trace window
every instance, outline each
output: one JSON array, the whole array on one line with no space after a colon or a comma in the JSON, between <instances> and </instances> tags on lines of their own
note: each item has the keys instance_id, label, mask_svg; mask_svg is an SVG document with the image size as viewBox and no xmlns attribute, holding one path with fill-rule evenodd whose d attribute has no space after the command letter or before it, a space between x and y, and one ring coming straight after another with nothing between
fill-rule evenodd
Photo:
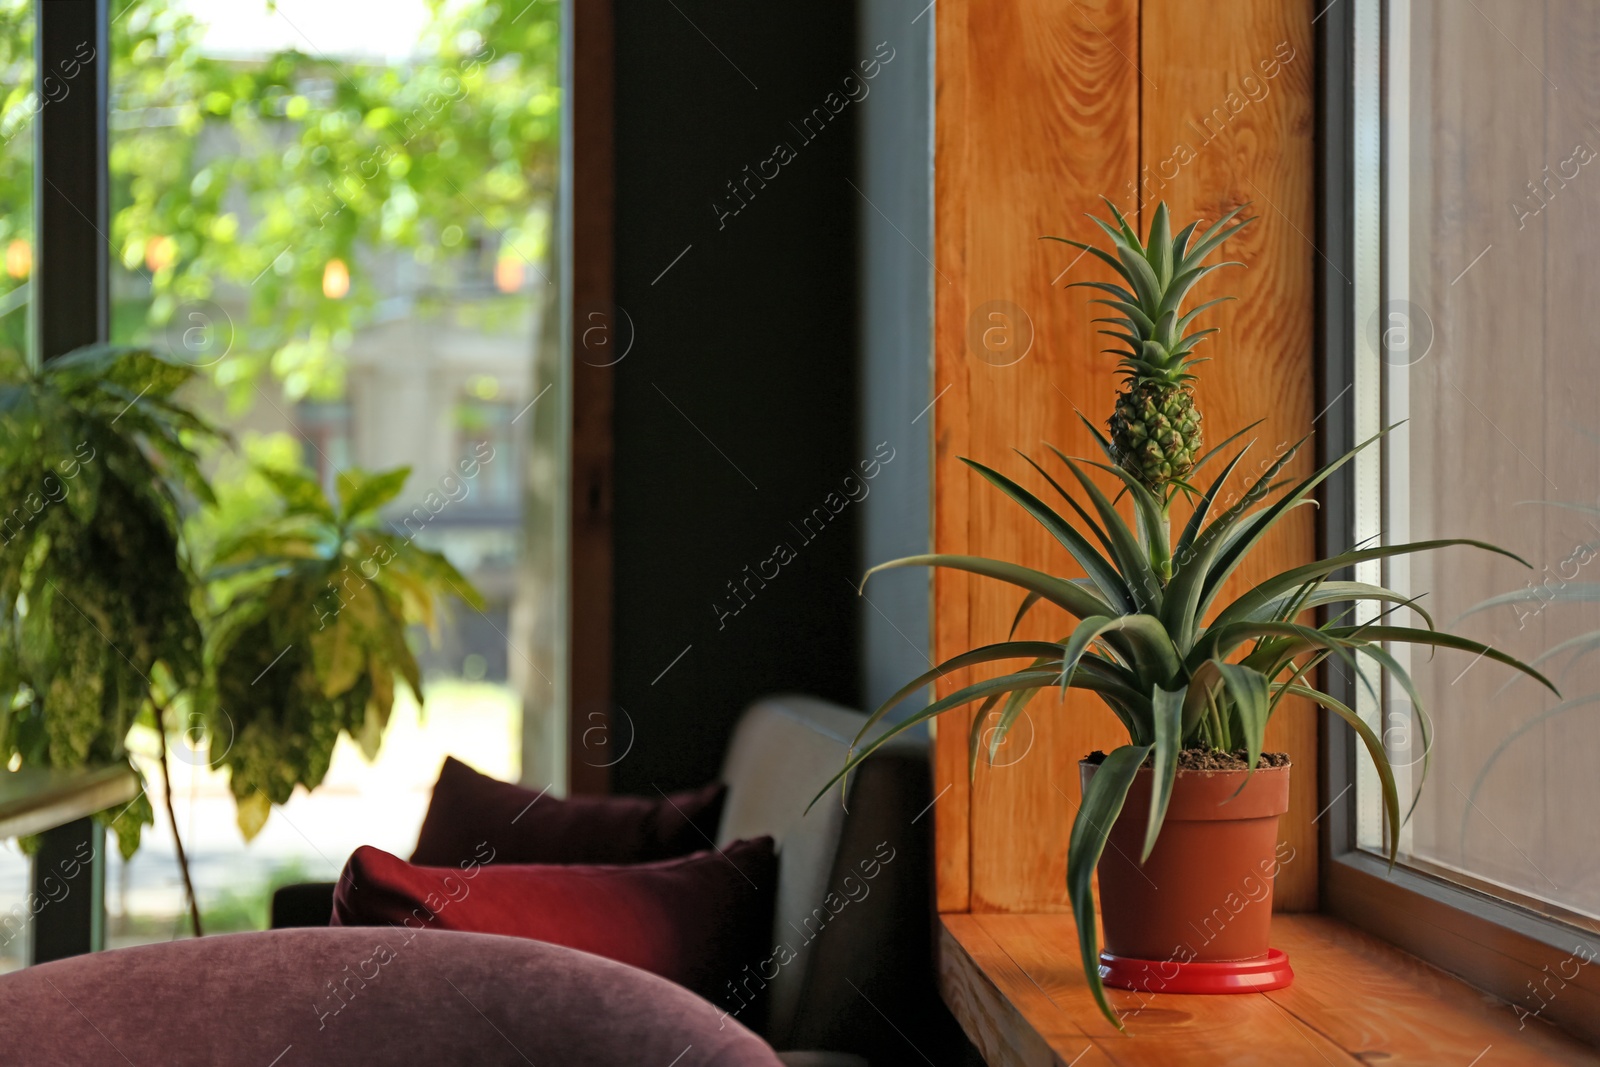
<instances>
[{"instance_id":1,"label":"window","mask_svg":"<svg viewBox=\"0 0 1600 1067\"><path fill-rule=\"evenodd\" d=\"M6 162L0 169L0 269L0 360L24 359L28 349L30 279L34 263L33 220L33 114L50 102L34 84L33 19L28 0L4 0L0 5L0 82L6 93L0 100L0 150ZM57 75L51 75L48 90L58 94L71 88Z\"/></svg>"},{"instance_id":2,"label":"window","mask_svg":"<svg viewBox=\"0 0 1600 1067\"><path fill-rule=\"evenodd\" d=\"M228 431L237 447L204 457L226 512L260 508L268 497L251 464L298 464L332 487L342 469L410 467L409 483L383 515L394 530L446 555L483 593L484 610L453 601L435 633L414 632L428 704L423 716L402 689L376 761L342 740L321 788L292 798L247 845L235 824L233 799L205 735L175 737L173 796L208 933L264 925L270 888L285 881L331 878L358 843L408 852L442 757L453 753L493 775L565 789L565 730L555 649L563 613L565 398L557 349L554 211L559 161L558 6L502 5L485 0L331 4L303 0L98 0L74 8L109 36L105 191L72 204L86 220L105 209L97 232L109 254L109 340L168 352L202 371L191 400ZM33 65L36 0L0 0L0 353L2 359L27 351L30 275L52 272L33 246L33 114L80 87ZM105 895L109 946L170 937L187 926L172 834L163 815L131 862L109 857ZM26 893L27 865L10 851L0 854L0 916ZM135 732L129 744L161 811L155 737ZM0 970L21 962L21 944L0 920ZM477 406L464 424L460 397Z\"/></svg>"},{"instance_id":3,"label":"window","mask_svg":"<svg viewBox=\"0 0 1600 1067\"><path fill-rule=\"evenodd\" d=\"M30 295L34 258L33 166L34 114L49 103L34 81L34 20L30 0L0 0L0 169L0 362L20 362L29 356ZM0 973L23 965L26 960L26 922L29 912L29 862L13 840L0 844ZM58 94L68 87L56 77L48 88ZM8 516L15 504L4 509Z\"/></svg>"},{"instance_id":4,"label":"window","mask_svg":"<svg viewBox=\"0 0 1600 1067\"><path fill-rule=\"evenodd\" d=\"M1532 1013L1549 994L1532 1000L1518 973L1554 966L1600 931L1600 778L1592 769L1600 747L1600 357L1588 327L1600 262L1600 72L1591 61L1600 36L1592 6L1575 1L1535 5L1446 0L1354 0L1329 10L1324 42L1326 143L1323 228L1327 452L1334 455L1388 426L1380 445L1362 454L1324 502L1329 548L1465 537L1501 546L1530 563L1458 546L1358 568L1356 576L1406 590L1439 622L1540 667L1561 689L1560 697L1489 659L1391 649L1417 681L1414 694L1380 673L1342 679L1346 693L1383 737L1399 774L1403 808L1416 801L1400 836L1400 867L1391 873L1382 861L1381 799L1372 767L1335 730L1329 747L1329 905L1484 984ZM1394 910L1389 919L1373 918L1371 903L1381 896ZM1478 948L1494 937L1498 957Z\"/></svg>"},{"instance_id":5,"label":"window","mask_svg":"<svg viewBox=\"0 0 1600 1067\"><path fill-rule=\"evenodd\" d=\"M499 401L500 382L483 376L471 384L472 394L462 399L456 410L456 450L461 464L483 468L485 463L497 463L492 471L485 468L474 499L470 494L464 503L480 512L506 509L515 503L517 489L514 460L517 435L512 422L523 403Z\"/></svg>"},{"instance_id":6,"label":"window","mask_svg":"<svg viewBox=\"0 0 1600 1067\"><path fill-rule=\"evenodd\" d=\"M510 687L511 619L536 591L515 582L520 474L508 418L495 443L462 460L453 400L468 382L531 382L548 234L555 144L545 117L554 103L555 40L541 11L514 25L490 3L435 6L416 0L387 4L379 27L358 6L199 0L179 5L129 0L113 23L110 136L113 341L165 345L204 368L211 407L251 460L301 462L331 487L342 469L409 466L412 476L387 518L423 546L444 552L485 594L483 613L456 601L438 634L416 634L428 700L424 716L400 692L383 747L373 763L342 741L323 787L275 811L260 836L246 846L233 824L233 800L201 737L173 782L208 931L258 924L269 884L331 877L358 843L408 852L442 756L453 753L496 777L518 778L522 701ZM170 936L183 907L169 832L160 821L132 863L111 863L107 895L111 944ZM229 483L224 506L249 507L248 467L236 457L218 457ZM500 511L463 521L489 485ZM528 777L550 785L557 770L546 749Z\"/></svg>"}]
</instances>

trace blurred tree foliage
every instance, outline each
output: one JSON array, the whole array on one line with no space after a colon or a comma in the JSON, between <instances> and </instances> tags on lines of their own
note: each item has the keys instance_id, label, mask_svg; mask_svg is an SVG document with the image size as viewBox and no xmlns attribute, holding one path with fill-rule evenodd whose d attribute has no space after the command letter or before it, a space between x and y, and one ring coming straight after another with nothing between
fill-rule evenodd
<instances>
[{"instance_id":1,"label":"blurred tree foliage","mask_svg":"<svg viewBox=\"0 0 1600 1067\"><path fill-rule=\"evenodd\" d=\"M341 349L373 314L382 290L375 273L394 273L397 261L442 285L461 271L463 256L513 258L536 281L547 251L559 124L558 6L550 0L429 0L430 16L413 55L403 60L338 55L338 41L246 60L203 55L204 25L169 0L112 0L111 170L113 255L133 277L119 280L114 339L127 341L182 336L185 308L213 300L232 322L202 322L201 329L232 330L228 359L198 359L239 409L269 372L290 399L339 396L342 386ZM31 240L32 116L72 79L34 87L31 2L0 0L0 255L16 240ZM349 270L349 294L340 299L324 295L324 273L335 259ZM0 342L19 347L24 314L0 317ZM25 279L6 274L0 282L0 298ZM235 0L268 9L271 0Z\"/></svg>"},{"instance_id":2,"label":"blurred tree foliage","mask_svg":"<svg viewBox=\"0 0 1600 1067\"><path fill-rule=\"evenodd\" d=\"M26 350L27 318L24 308L32 262L33 200L32 190L34 150L31 119L44 98L35 91L31 0L0 0L0 267L0 362L15 363Z\"/></svg>"},{"instance_id":3,"label":"blurred tree foliage","mask_svg":"<svg viewBox=\"0 0 1600 1067\"><path fill-rule=\"evenodd\" d=\"M252 58L210 56L202 50L206 27L174 0L111 0L110 158L114 341L144 344L194 366L226 395L234 414L277 392L290 401L341 397L345 347L381 310L379 302L401 290L426 314L429 301L490 323L494 313L525 313L528 294L467 308L457 293L463 274L493 277L495 261L511 261L542 291L557 173L559 6L551 0L428 0L428 19L412 54L402 59L344 54L339 41L303 41L301 47ZM34 0L0 0L0 364L12 375L27 348L26 296L36 257L33 220L34 116L68 94L87 90L76 69L34 71ZM228 530L271 512L275 499L246 460L183 432L225 489L220 507L185 511L186 537L203 563ZM249 459L293 463L300 450L287 434L264 440L244 434ZM347 287L324 288L332 263L347 271ZM276 16L272 0L229 0ZM385 18L385 4L374 2L372 18ZM147 805L128 818L149 822Z\"/></svg>"}]
</instances>

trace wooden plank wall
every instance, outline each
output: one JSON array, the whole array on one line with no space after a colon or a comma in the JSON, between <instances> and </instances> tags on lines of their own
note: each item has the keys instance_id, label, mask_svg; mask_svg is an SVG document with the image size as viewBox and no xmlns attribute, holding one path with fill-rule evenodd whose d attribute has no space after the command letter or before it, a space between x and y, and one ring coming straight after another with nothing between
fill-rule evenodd
<instances>
[{"instance_id":1,"label":"wooden plank wall","mask_svg":"<svg viewBox=\"0 0 1600 1067\"><path fill-rule=\"evenodd\" d=\"M1012 448L1038 453L1046 440L1072 454L1089 455L1093 443L1075 412L1103 424L1116 390L1111 356L1104 356L1083 291L1061 286L1104 275L1068 246L1036 239L1046 234L1093 238L1085 212L1102 211L1101 194L1138 216L1163 197L1181 219L1216 215L1248 199L1261 220L1229 248L1248 268L1217 273L1192 298L1238 294L1212 324L1224 327L1199 390L1208 436L1214 441L1265 415L1259 446L1265 453L1306 433L1314 418L1313 351L1312 3L1308 0L1239 0L1225 4L1159 0L945 0L938 6L935 183L935 549L1000 557L1058 573L1077 574L1070 560L1033 521L970 473L959 457L972 456L1039 488ZM1063 705L1042 696L1013 734L998 764L968 785L966 750L970 716L945 715L936 739L938 902L942 912L1023 912L1065 910L1064 847L1079 798L1076 763L1087 751L1120 744L1116 721L1097 701L1075 693ZM1298 856L1278 877L1278 906L1302 911L1316 906L1316 740L1311 711L1295 707L1274 721L1268 745L1291 753L1299 767L1283 832ZM994 583L941 572L934 578L935 648L939 660L1005 636L1021 597ZM1304 512L1259 551L1245 581L1310 558L1314 550L1312 518ZM1018 635L1059 640L1070 620L1040 609ZM937 687L943 695L972 679L952 674Z\"/></svg>"}]
</instances>

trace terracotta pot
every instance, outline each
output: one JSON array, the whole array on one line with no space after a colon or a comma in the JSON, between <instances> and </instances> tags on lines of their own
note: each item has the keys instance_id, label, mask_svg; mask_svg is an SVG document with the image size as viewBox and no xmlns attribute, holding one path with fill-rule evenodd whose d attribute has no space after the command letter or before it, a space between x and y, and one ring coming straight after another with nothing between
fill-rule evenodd
<instances>
[{"instance_id":1,"label":"terracotta pot","mask_svg":"<svg viewBox=\"0 0 1600 1067\"><path fill-rule=\"evenodd\" d=\"M1274 875L1295 856L1288 844L1278 845L1278 819L1288 808L1290 767L1258 768L1240 793L1246 771L1179 771L1164 824L1149 860L1139 866L1148 817L1152 770L1140 768L1110 836L1097 871L1105 952L1123 959L1206 963L1263 959L1268 954ZM1080 776L1085 789L1099 766L1080 761Z\"/></svg>"}]
</instances>

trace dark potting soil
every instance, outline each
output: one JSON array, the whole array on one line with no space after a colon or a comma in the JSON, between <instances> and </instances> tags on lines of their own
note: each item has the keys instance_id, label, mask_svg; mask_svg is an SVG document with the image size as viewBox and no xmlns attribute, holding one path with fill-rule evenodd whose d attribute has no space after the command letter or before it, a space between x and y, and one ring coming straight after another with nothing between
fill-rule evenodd
<instances>
[{"instance_id":1,"label":"dark potting soil","mask_svg":"<svg viewBox=\"0 0 1600 1067\"><path fill-rule=\"evenodd\" d=\"M1244 770L1248 768L1248 752L1242 748L1230 753L1201 748L1190 748L1180 751L1177 764L1179 770ZM1257 764L1257 769L1288 766L1291 762L1288 753L1262 753ZM1103 751L1095 750L1085 757L1086 762L1096 765L1102 764L1107 757ZM1147 757L1144 766L1152 765L1153 757Z\"/></svg>"}]
</instances>

